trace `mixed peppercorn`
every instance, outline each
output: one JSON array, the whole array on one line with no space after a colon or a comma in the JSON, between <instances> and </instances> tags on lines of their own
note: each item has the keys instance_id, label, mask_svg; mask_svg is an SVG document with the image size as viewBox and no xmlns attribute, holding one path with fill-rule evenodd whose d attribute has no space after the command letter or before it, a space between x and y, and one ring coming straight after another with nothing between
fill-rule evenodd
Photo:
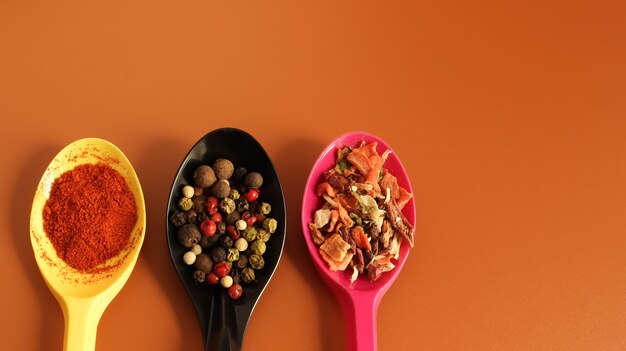
<instances>
[{"instance_id":1,"label":"mixed peppercorn","mask_svg":"<svg viewBox=\"0 0 626 351\"><path fill-rule=\"evenodd\" d=\"M271 205L260 200L260 189L263 184L263 176L256 172L249 172L243 167L235 168L230 160L219 158L211 166L201 165L193 173L193 186L185 185L182 189L177 209L169 217L171 224L178 228L176 235L179 243L189 250L181 257L184 263L193 267L192 276L197 283L219 284L228 291L228 295L233 299L238 299L243 293L242 283L251 284L256 281L256 271L263 269L265 263L263 255L266 250L266 243L277 228L277 220L268 216L271 212Z\"/></svg>"}]
</instances>

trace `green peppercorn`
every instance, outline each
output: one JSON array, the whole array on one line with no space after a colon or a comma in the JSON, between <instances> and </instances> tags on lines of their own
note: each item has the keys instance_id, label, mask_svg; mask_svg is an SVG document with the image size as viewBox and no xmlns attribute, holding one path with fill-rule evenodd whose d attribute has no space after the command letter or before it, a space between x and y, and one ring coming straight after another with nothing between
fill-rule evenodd
<instances>
[{"instance_id":1,"label":"green peppercorn","mask_svg":"<svg viewBox=\"0 0 626 351\"><path fill-rule=\"evenodd\" d=\"M255 279L255 273L253 269L248 267L241 270L241 276L242 280L246 283L250 283L254 281Z\"/></svg>"},{"instance_id":2,"label":"green peppercorn","mask_svg":"<svg viewBox=\"0 0 626 351\"><path fill-rule=\"evenodd\" d=\"M256 172L251 172L247 174L245 178L245 182L248 187L254 188L258 188L262 186L263 182L263 178L260 173Z\"/></svg>"},{"instance_id":3,"label":"green peppercorn","mask_svg":"<svg viewBox=\"0 0 626 351\"><path fill-rule=\"evenodd\" d=\"M201 196L193 196L191 199L193 203L193 210L200 214L206 212L207 206L207 197L203 195L199 195Z\"/></svg>"},{"instance_id":4,"label":"green peppercorn","mask_svg":"<svg viewBox=\"0 0 626 351\"><path fill-rule=\"evenodd\" d=\"M216 263L225 261L226 257L226 251L223 247L219 246L216 246L211 249L209 256L210 257L212 261Z\"/></svg>"},{"instance_id":5,"label":"green peppercorn","mask_svg":"<svg viewBox=\"0 0 626 351\"><path fill-rule=\"evenodd\" d=\"M246 268L248 264L248 256L240 252L238 260L234 262L234 266L240 270Z\"/></svg>"},{"instance_id":6,"label":"green peppercorn","mask_svg":"<svg viewBox=\"0 0 626 351\"><path fill-rule=\"evenodd\" d=\"M214 184L217 179L214 172L212 168L206 165L201 165L194 171L193 176L194 182L196 186L200 187L205 188L209 187Z\"/></svg>"},{"instance_id":7,"label":"green peppercorn","mask_svg":"<svg viewBox=\"0 0 626 351\"><path fill-rule=\"evenodd\" d=\"M249 207L249 203L248 202L245 198L241 197L235 201L236 205L236 211L242 213L248 211Z\"/></svg>"},{"instance_id":8,"label":"green peppercorn","mask_svg":"<svg viewBox=\"0 0 626 351\"><path fill-rule=\"evenodd\" d=\"M259 240L256 240L250 244L250 249L253 254L259 255L263 255L264 254L266 250L266 246L265 242Z\"/></svg>"},{"instance_id":9,"label":"green peppercorn","mask_svg":"<svg viewBox=\"0 0 626 351\"><path fill-rule=\"evenodd\" d=\"M249 256L249 263L252 268L258 270L263 268L265 263L264 260L264 259L261 255L253 254Z\"/></svg>"},{"instance_id":10,"label":"green peppercorn","mask_svg":"<svg viewBox=\"0 0 626 351\"><path fill-rule=\"evenodd\" d=\"M236 200L240 198L240 192L239 194L238 190L231 188L230 192L228 196L230 198L234 200Z\"/></svg>"},{"instance_id":11,"label":"green peppercorn","mask_svg":"<svg viewBox=\"0 0 626 351\"><path fill-rule=\"evenodd\" d=\"M193 202L190 198L184 197L183 197L179 200L178 205L178 206L181 210L185 211L189 211L193 206Z\"/></svg>"},{"instance_id":12,"label":"green peppercorn","mask_svg":"<svg viewBox=\"0 0 626 351\"><path fill-rule=\"evenodd\" d=\"M225 221L227 225L232 225L241 218L239 212L235 211L234 211L231 213L226 215L226 218L223 220Z\"/></svg>"},{"instance_id":13,"label":"green peppercorn","mask_svg":"<svg viewBox=\"0 0 626 351\"><path fill-rule=\"evenodd\" d=\"M239 258L239 251L235 248L229 248L228 250L227 257L227 261L232 262L237 261Z\"/></svg>"},{"instance_id":14,"label":"green peppercorn","mask_svg":"<svg viewBox=\"0 0 626 351\"><path fill-rule=\"evenodd\" d=\"M183 225L187 222L187 216L185 212L180 211L176 210L170 217L170 221L175 227L179 227Z\"/></svg>"},{"instance_id":15,"label":"green peppercorn","mask_svg":"<svg viewBox=\"0 0 626 351\"><path fill-rule=\"evenodd\" d=\"M233 213L235 210L235 201L229 198L225 198L220 202L219 207L221 211L227 214Z\"/></svg>"},{"instance_id":16,"label":"green peppercorn","mask_svg":"<svg viewBox=\"0 0 626 351\"><path fill-rule=\"evenodd\" d=\"M260 213L266 215L270 213L271 211L271 205L268 203L262 202L260 206Z\"/></svg>"},{"instance_id":17,"label":"green peppercorn","mask_svg":"<svg viewBox=\"0 0 626 351\"><path fill-rule=\"evenodd\" d=\"M257 240L264 242L266 242L270 239L271 235L267 230L263 229L258 229L257 232Z\"/></svg>"},{"instance_id":18,"label":"green peppercorn","mask_svg":"<svg viewBox=\"0 0 626 351\"><path fill-rule=\"evenodd\" d=\"M266 218L263 222L263 229L267 230L268 231L272 234L276 231L277 227L278 224L276 219L272 218Z\"/></svg>"},{"instance_id":19,"label":"green peppercorn","mask_svg":"<svg viewBox=\"0 0 626 351\"><path fill-rule=\"evenodd\" d=\"M202 235L199 230L195 225L191 224L186 224L178 229L177 233L177 237L181 245L185 247L189 248L193 246L199 242Z\"/></svg>"},{"instance_id":20,"label":"green peppercorn","mask_svg":"<svg viewBox=\"0 0 626 351\"><path fill-rule=\"evenodd\" d=\"M246 241L251 242L255 240L256 240L257 234L257 230L253 227L246 227L243 231L242 236Z\"/></svg>"},{"instance_id":21,"label":"green peppercorn","mask_svg":"<svg viewBox=\"0 0 626 351\"><path fill-rule=\"evenodd\" d=\"M217 178L221 180L228 179L233 175L234 169L233 163L229 159L218 158L214 163L212 167Z\"/></svg>"}]
</instances>

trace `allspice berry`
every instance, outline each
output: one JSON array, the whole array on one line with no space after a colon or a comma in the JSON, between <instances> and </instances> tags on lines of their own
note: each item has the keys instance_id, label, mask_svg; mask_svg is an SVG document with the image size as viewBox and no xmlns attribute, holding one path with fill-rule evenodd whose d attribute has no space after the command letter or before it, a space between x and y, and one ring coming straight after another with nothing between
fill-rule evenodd
<instances>
[{"instance_id":1,"label":"allspice berry","mask_svg":"<svg viewBox=\"0 0 626 351\"><path fill-rule=\"evenodd\" d=\"M194 265L195 268L206 273L211 273L211 272L213 268L213 263L212 261L207 254L201 254L196 257L196 259Z\"/></svg>"},{"instance_id":2,"label":"allspice berry","mask_svg":"<svg viewBox=\"0 0 626 351\"><path fill-rule=\"evenodd\" d=\"M254 188L258 188L262 186L263 182L263 178L260 173L256 172L251 172L247 174L245 178L245 182L248 187Z\"/></svg>"},{"instance_id":3,"label":"allspice berry","mask_svg":"<svg viewBox=\"0 0 626 351\"><path fill-rule=\"evenodd\" d=\"M179 243L185 247L190 248L199 242L202 236L199 230L195 225L191 224L186 224L178 229L177 236Z\"/></svg>"},{"instance_id":4,"label":"allspice berry","mask_svg":"<svg viewBox=\"0 0 626 351\"><path fill-rule=\"evenodd\" d=\"M199 187L206 188L212 186L215 182L217 180L214 172L212 168L206 165L201 165L194 171L193 176L194 181L195 185Z\"/></svg>"},{"instance_id":5,"label":"allspice berry","mask_svg":"<svg viewBox=\"0 0 626 351\"><path fill-rule=\"evenodd\" d=\"M218 158L213 165L213 169L217 179L224 180L229 179L233 175L234 169L233 163L229 159Z\"/></svg>"},{"instance_id":6,"label":"allspice berry","mask_svg":"<svg viewBox=\"0 0 626 351\"><path fill-rule=\"evenodd\" d=\"M230 187L229 183L225 180L219 180L213 185L212 189L212 193L215 197L219 199L223 199L229 196L231 188Z\"/></svg>"}]
</instances>

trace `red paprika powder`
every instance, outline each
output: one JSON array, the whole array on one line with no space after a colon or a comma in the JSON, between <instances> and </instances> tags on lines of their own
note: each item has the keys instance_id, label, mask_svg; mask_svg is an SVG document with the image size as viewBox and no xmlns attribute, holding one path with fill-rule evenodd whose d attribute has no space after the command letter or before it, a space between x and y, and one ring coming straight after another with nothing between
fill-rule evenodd
<instances>
[{"instance_id":1,"label":"red paprika powder","mask_svg":"<svg viewBox=\"0 0 626 351\"><path fill-rule=\"evenodd\" d=\"M110 166L103 163L80 165L64 173L54 181L49 197L43 209L44 229L58 255L70 266L82 272L90 271L98 265L115 256L128 244L131 233L137 221L137 209L134 197L123 176Z\"/></svg>"}]
</instances>

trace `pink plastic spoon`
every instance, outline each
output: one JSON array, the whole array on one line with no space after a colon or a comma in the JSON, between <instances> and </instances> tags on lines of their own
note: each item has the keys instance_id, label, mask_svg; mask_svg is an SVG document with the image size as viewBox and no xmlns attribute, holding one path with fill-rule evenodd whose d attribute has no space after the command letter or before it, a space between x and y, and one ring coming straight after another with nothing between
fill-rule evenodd
<instances>
[{"instance_id":1,"label":"pink plastic spoon","mask_svg":"<svg viewBox=\"0 0 626 351\"><path fill-rule=\"evenodd\" d=\"M320 208L324 201L316 195L316 187L322 181L324 172L334 166L336 162L337 149L346 146L353 146L362 141L368 143L378 141L377 152L382 155L385 150L391 150L387 144L376 136L363 132L349 132L339 137L333 141L324 149L312 168L305 187L301 213L303 232L307 246L315 265L323 278L339 300L343 308L347 326L347 334L348 350L352 351L356 350L361 351L377 350L376 316L380 301L400 272L408 256L410 247L408 242L404 240L401 246L398 260L391 260L396 267L391 271L383 273L376 282L370 282L367 277L361 276L353 283L349 282L352 271L348 269L343 272L332 272L325 261L321 257L316 246L312 240L308 225L312 221L315 211ZM397 179L399 185L412 193L412 190L408 176L397 155L391 152L384 165ZM415 227L415 205L412 198L405 206L402 212L410 223Z\"/></svg>"}]
</instances>

